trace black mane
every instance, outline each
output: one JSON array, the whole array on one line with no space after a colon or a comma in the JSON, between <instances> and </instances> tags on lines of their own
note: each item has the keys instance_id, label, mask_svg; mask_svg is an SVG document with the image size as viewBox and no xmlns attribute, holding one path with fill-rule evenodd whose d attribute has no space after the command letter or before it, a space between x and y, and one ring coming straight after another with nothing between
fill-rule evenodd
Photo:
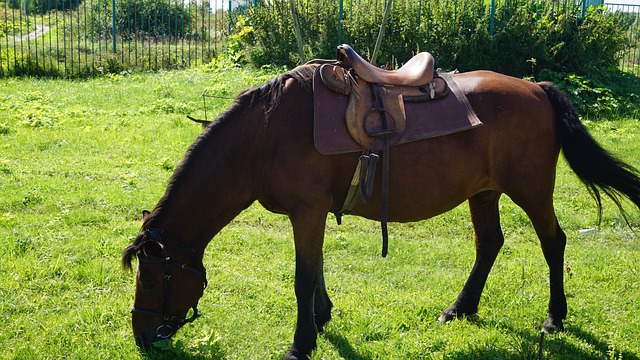
<instances>
[{"instance_id":1,"label":"black mane","mask_svg":"<svg viewBox=\"0 0 640 360\"><path fill-rule=\"evenodd\" d=\"M316 67L323 62L319 61L305 64L297 67L263 84L243 90L237 97L235 102L228 111L232 111L237 106L243 107L252 105L259 101L264 100L263 107L266 121L268 119L273 109L278 106L281 100L286 82L290 79L294 79L304 88L311 92L313 75Z\"/></svg>"}]
</instances>

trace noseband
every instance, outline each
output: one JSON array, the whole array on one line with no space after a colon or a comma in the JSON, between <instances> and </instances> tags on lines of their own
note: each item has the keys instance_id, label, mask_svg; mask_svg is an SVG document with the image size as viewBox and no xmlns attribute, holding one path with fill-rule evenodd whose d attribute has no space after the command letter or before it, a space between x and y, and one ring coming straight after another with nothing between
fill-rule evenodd
<instances>
[{"instance_id":1,"label":"noseband","mask_svg":"<svg viewBox=\"0 0 640 360\"><path fill-rule=\"evenodd\" d=\"M198 302L192 307L193 313L191 317L187 318L169 314L169 302L172 291L172 280L171 269L174 267L191 272L202 279L204 288L206 288L208 284L206 277L206 270L201 260L198 259L195 250L180 243L176 246L178 251L192 255L196 266L191 266L187 264L173 260L169 254L162 238L164 230L151 228L143 230L146 236L161 246L162 253L160 258L150 258L144 255L140 248L137 252L137 256L140 263L164 264L164 288L162 312L139 309L134 306L130 311L133 314L137 314L162 318L164 322L156 330L156 337L159 339L166 339L170 337L184 325L192 322L200 316L197 308ZM173 326L168 323L173 323Z\"/></svg>"}]
</instances>

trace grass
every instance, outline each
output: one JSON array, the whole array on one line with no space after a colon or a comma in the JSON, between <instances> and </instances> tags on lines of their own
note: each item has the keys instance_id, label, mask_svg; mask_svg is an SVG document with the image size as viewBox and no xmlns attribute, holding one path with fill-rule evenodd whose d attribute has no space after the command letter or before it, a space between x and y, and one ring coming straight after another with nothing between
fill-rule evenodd
<instances>
[{"instance_id":1,"label":"grass","mask_svg":"<svg viewBox=\"0 0 640 360\"><path fill-rule=\"evenodd\" d=\"M240 89L270 77L275 72L240 69L221 64L185 71L113 75L82 81L23 79L0 79L0 275L0 359L142 359L131 337L129 308L133 301L134 276L119 269L120 252L139 231L141 211L152 207L163 192L174 167L202 128L186 119L185 114L203 117L200 95L205 88L221 98L208 99L209 114L222 111ZM548 271L530 223L522 211L505 197L501 203L502 221L507 240L490 276L477 317L440 326L435 319L457 297L474 259L473 233L465 204L435 219L409 224L390 224L390 257L381 259L379 224L350 216L338 227L331 216L327 221L325 253L326 280L335 305L334 318L318 341L316 359L536 359L539 330L545 318L548 296ZM282 356L292 341L295 318L295 300L293 292L294 256L292 234L288 219L254 205L233 221L211 243L203 260L209 271L209 286L199 306L204 317L179 331L173 343L164 343L156 358L249 359L274 359ZM558 217L569 237L566 257L569 312L564 333L547 337L545 359L640 359L640 240L625 224L611 202L606 202L602 225L596 234L580 235L577 230L596 227L596 208L583 186L561 160L558 170L556 197ZM640 168L640 123L635 119L587 121L594 136L608 149Z\"/></svg>"}]
</instances>

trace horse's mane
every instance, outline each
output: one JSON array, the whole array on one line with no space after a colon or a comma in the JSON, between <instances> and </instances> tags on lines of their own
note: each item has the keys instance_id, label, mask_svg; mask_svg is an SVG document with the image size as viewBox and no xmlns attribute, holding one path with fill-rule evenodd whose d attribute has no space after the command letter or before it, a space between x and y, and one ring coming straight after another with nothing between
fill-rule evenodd
<instances>
[{"instance_id":1,"label":"horse's mane","mask_svg":"<svg viewBox=\"0 0 640 360\"><path fill-rule=\"evenodd\" d=\"M218 132L223 127L234 119L234 114L241 110L254 106L262 101L263 111L265 122L268 122L269 117L274 109L279 105L282 99L286 82L291 79L295 80L302 88L311 92L313 75L316 67L323 63L329 61L317 60L297 67L289 71L274 78L267 82L244 90L239 93L230 107L219 115L195 141L191 146L186 153L182 164L184 164L199 147ZM173 187L174 183L180 180L184 168L181 164L174 173L170 181L168 188Z\"/></svg>"},{"instance_id":2,"label":"horse's mane","mask_svg":"<svg viewBox=\"0 0 640 360\"><path fill-rule=\"evenodd\" d=\"M273 109L278 106L282 98L286 82L290 79L294 79L306 90L311 91L312 85L312 81L315 69L320 65L332 61L324 60L315 60L295 68L285 73L274 78L266 83L243 90L236 98L235 102L228 111L232 111L236 107L252 106L258 101L264 100L263 107L266 121L268 119Z\"/></svg>"},{"instance_id":3,"label":"horse's mane","mask_svg":"<svg viewBox=\"0 0 640 360\"><path fill-rule=\"evenodd\" d=\"M315 61L299 66L264 83L244 90L239 93L230 107L219 115L195 141L187 151L181 163L171 177L164 196L160 199L153 212L143 221L142 230L150 226L154 217L170 200L169 193L172 188L178 187L185 173L185 165L194 152L204 143L218 132L218 130L234 118L233 114L240 110L253 106L262 101L264 117L267 122L272 112L280 103L283 97L286 82L291 79L295 80L302 88L311 92L313 75L316 67L326 61ZM122 256L122 267L130 270L132 258L137 251L144 237L141 233L131 244L124 249Z\"/></svg>"}]
</instances>

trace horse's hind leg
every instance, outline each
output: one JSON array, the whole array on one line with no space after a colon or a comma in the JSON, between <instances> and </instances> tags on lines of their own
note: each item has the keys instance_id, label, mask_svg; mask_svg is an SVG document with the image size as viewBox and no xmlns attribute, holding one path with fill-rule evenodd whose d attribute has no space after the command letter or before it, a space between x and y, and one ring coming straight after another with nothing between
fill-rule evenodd
<instances>
[{"instance_id":1,"label":"horse's hind leg","mask_svg":"<svg viewBox=\"0 0 640 360\"><path fill-rule=\"evenodd\" d=\"M528 193L509 194L512 200L526 212L532 223L539 239L544 256L549 268L550 296L548 311L548 317L543 325L542 330L547 333L564 330L563 323L567 313L567 306L563 283L564 265L564 252L566 244L566 236L559 225L553 207L553 186L545 192L541 191L535 192L530 187ZM539 195L546 192L547 196Z\"/></svg>"},{"instance_id":2,"label":"horse's hind leg","mask_svg":"<svg viewBox=\"0 0 640 360\"><path fill-rule=\"evenodd\" d=\"M543 253L549 268L550 284L550 296L548 312L548 317L544 323L542 330L546 333L551 333L564 330L563 321L567 314L567 305L564 290L563 278L564 272L564 252L566 244L566 236L558 224L552 204L546 210L534 214L527 212L532 221L537 234L540 240Z\"/></svg>"},{"instance_id":3,"label":"horse's hind leg","mask_svg":"<svg viewBox=\"0 0 640 360\"><path fill-rule=\"evenodd\" d=\"M486 191L476 195L469 199L470 212L475 232L476 258L471 273L457 299L449 308L444 311L439 320L441 322L449 321L455 318L477 313L480 298L487 279L498 253L504 242L504 237L501 229L498 208L498 203L501 193L493 191Z\"/></svg>"}]
</instances>

